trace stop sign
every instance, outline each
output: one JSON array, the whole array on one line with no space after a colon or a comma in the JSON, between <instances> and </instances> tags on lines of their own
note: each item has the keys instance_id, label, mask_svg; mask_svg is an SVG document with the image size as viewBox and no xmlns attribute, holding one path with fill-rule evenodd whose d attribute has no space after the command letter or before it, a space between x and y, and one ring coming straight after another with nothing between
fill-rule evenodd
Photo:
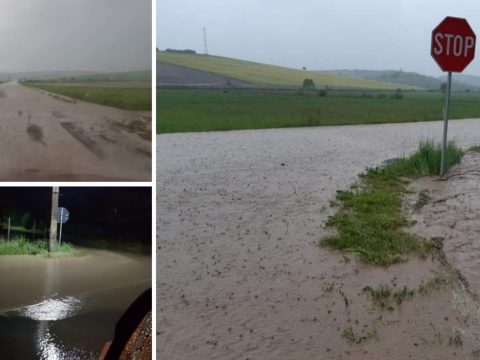
<instances>
[{"instance_id":1,"label":"stop sign","mask_svg":"<svg viewBox=\"0 0 480 360\"><path fill-rule=\"evenodd\" d=\"M451 17L447 17L432 31L431 54L432 56L443 71L454 72L462 72L465 68L474 58L475 50L476 36L466 20L462 18Z\"/></svg>"}]
</instances>

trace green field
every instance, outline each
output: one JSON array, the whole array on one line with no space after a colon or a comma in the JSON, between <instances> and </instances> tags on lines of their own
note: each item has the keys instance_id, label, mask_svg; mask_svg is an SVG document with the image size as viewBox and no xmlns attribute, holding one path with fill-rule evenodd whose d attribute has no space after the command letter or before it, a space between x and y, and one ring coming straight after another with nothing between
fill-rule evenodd
<instances>
[{"instance_id":1,"label":"green field","mask_svg":"<svg viewBox=\"0 0 480 360\"><path fill-rule=\"evenodd\" d=\"M195 55L161 51L157 53L157 61L164 62L219 74L246 81L263 86L287 86L300 87L303 83L304 79L308 78L312 79L317 87L326 86L337 88L389 89L394 90L398 88L405 89L409 89L416 88L413 86L396 84L371 80L359 79L351 78L316 72L264 64L216 56Z\"/></svg>"},{"instance_id":2,"label":"green field","mask_svg":"<svg viewBox=\"0 0 480 360\"><path fill-rule=\"evenodd\" d=\"M75 85L70 83L66 84L54 84L38 82L27 82L26 85L30 86L53 93L69 97L80 100L123 109L128 110L136 110L151 111L152 107L151 94L151 87L128 86L128 82L122 86L114 85L109 86L102 82L96 86L81 84Z\"/></svg>"},{"instance_id":3,"label":"green field","mask_svg":"<svg viewBox=\"0 0 480 360\"><path fill-rule=\"evenodd\" d=\"M183 89L175 90L157 89L157 133L275 128L336 125L372 124L438 120L443 118L444 95L438 92L391 92L331 91L325 96L318 96L315 92L302 95L298 92L247 91L233 90L226 91L218 90L190 90ZM450 118L455 119L480 117L480 93L452 93ZM397 99L394 94L400 94Z\"/></svg>"}]
</instances>

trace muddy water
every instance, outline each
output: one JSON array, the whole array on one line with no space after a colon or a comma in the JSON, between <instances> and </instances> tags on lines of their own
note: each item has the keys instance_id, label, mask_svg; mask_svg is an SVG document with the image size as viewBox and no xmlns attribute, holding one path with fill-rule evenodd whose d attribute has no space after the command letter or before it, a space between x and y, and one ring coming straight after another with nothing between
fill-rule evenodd
<instances>
[{"instance_id":1,"label":"muddy water","mask_svg":"<svg viewBox=\"0 0 480 360\"><path fill-rule=\"evenodd\" d=\"M337 190L346 189L366 167L377 165L390 158L399 157L414 151L420 139L441 138L442 122L380 125L162 135L157 137L157 242L157 359L408 359L469 359L472 355L460 347L453 346L450 341L456 330L469 326L467 317L461 317L452 305L451 289L440 289L426 296L416 296L392 312L379 311L362 291L364 287L385 284L400 287L418 288L433 279L440 270L435 262L412 258L409 262L384 269L367 266L356 259L318 246L319 240L328 233L322 228L332 211L329 204ZM462 146L471 146L480 140L480 120L450 122L449 137ZM342 334L348 329L370 339L357 344L348 343Z\"/></svg>"},{"instance_id":2,"label":"muddy water","mask_svg":"<svg viewBox=\"0 0 480 360\"><path fill-rule=\"evenodd\" d=\"M104 343L112 339L115 325L121 315L135 298L151 285L150 275L151 257L127 255L103 250L86 250L88 254L82 257L72 258L47 259L33 256L8 256L0 257L0 287L3 291L0 300L0 359L43 359L47 360L66 359L97 359Z\"/></svg>"},{"instance_id":3,"label":"muddy water","mask_svg":"<svg viewBox=\"0 0 480 360\"><path fill-rule=\"evenodd\" d=\"M414 230L426 237L434 237L442 241L445 253L450 263L460 270L467 280L472 291L480 296L480 159L480 153L470 152L463 157L462 162L451 169L446 178L441 180L428 178L422 179L412 184L412 188L425 191L430 198L428 202L415 217L418 222Z\"/></svg>"}]
</instances>

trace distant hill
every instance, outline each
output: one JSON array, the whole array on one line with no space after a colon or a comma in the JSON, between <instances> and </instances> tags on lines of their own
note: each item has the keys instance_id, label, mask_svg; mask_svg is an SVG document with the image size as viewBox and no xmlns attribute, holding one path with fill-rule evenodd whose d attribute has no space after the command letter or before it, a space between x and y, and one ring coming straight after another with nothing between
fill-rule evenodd
<instances>
[{"instance_id":1,"label":"distant hill","mask_svg":"<svg viewBox=\"0 0 480 360\"><path fill-rule=\"evenodd\" d=\"M0 82L22 80L64 80L85 81L151 81L151 70L138 70L140 71L117 72L109 73L86 71L42 71L28 72L0 73Z\"/></svg>"},{"instance_id":2,"label":"distant hill","mask_svg":"<svg viewBox=\"0 0 480 360\"><path fill-rule=\"evenodd\" d=\"M395 83L403 85L410 85L429 90L439 90L442 83L446 81L446 79L428 76L413 72L390 70L334 70L326 72L334 75L351 77L359 79L365 79ZM480 90L480 77L477 77L477 83L473 82L469 83L462 78L457 81L456 77L452 83L452 90L455 91L476 90Z\"/></svg>"},{"instance_id":3,"label":"distant hill","mask_svg":"<svg viewBox=\"0 0 480 360\"><path fill-rule=\"evenodd\" d=\"M152 70L140 70L138 71L121 72L105 73L97 73L71 77L75 81L89 82L104 81L112 81L116 82L129 81L144 81L151 82L152 74ZM61 77L65 80L70 80L70 77Z\"/></svg>"},{"instance_id":4,"label":"distant hill","mask_svg":"<svg viewBox=\"0 0 480 360\"><path fill-rule=\"evenodd\" d=\"M471 75L465 74L454 74L452 78L452 84L455 88L455 84L460 82L466 86L475 87L476 89L480 89L480 76ZM439 78L444 82L447 81L447 76L443 76Z\"/></svg>"},{"instance_id":5,"label":"distant hill","mask_svg":"<svg viewBox=\"0 0 480 360\"><path fill-rule=\"evenodd\" d=\"M301 70L235 59L217 56L192 54L187 54L179 52L165 51L157 51L157 62L164 64L172 64L178 67L194 69L211 74L215 74L260 86L277 87L301 87L305 78L313 80L317 88L331 87L336 88L377 89L393 90L398 88L405 89L412 89L418 87L410 85L401 85L387 82L342 76L327 73ZM157 75L160 79L162 75L165 77L169 74L162 74L157 71ZM162 85L161 81L156 85Z\"/></svg>"},{"instance_id":6,"label":"distant hill","mask_svg":"<svg viewBox=\"0 0 480 360\"><path fill-rule=\"evenodd\" d=\"M74 77L86 75L94 73L91 71L34 71L30 72L10 72L0 73L0 82L10 81L23 80L23 79L30 80L46 80L64 77Z\"/></svg>"}]
</instances>

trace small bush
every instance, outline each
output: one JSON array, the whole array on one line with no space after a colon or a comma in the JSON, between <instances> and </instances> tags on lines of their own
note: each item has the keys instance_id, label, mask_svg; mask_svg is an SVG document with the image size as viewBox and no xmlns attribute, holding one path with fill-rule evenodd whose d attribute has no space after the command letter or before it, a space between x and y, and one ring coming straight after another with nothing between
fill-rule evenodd
<instances>
[{"instance_id":1,"label":"small bush","mask_svg":"<svg viewBox=\"0 0 480 360\"><path fill-rule=\"evenodd\" d=\"M322 97L328 96L327 95L327 90L323 89L321 91L320 89L317 93L317 96Z\"/></svg>"},{"instance_id":2,"label":"small bush","mask_svg":"<svg viewBox=\"0 0 480 360\"><path fill-rule=\"evenodd\" d=\"M401 90L399 89L397 89L395 93L391 95L391 98L394 99L403 99L404 97L404 96Z\"/></svg>"}]
</instances>

